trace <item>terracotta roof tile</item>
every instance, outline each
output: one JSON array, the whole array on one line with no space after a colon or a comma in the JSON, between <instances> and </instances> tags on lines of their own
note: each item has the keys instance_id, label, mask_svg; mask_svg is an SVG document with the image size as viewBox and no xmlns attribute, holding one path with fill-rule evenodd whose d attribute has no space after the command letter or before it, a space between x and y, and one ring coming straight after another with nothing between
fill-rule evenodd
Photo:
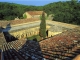
<instances>
[{"instance_id":1,"label":"terracotta roof tile","mask_svg":"<svg viewBox=\"0 0 80 60\"><path fill-rule=\"evenodd\" d=\"M27 12L31 15L42 15L43 11L29 11Z\"/></svg>"},{"instance_id":2,"label":"terracotta roof tile","mask_svg":"<svg viewBox=\"0 0 80 60\"><path fill-rule=\"evenodd\" d=\"M78 32L76 31L70 30L72 31L67 31L63 33L59 34L48 39L46 39L40 42L41 47L44 46L51 47L49 46L54 46L55 47L56 46L64 43L64 44L68 45L72 44L74 40L79 40L80 38L80 34L75 34Z\"/></svg>"},{"instance_id":3,"label":"terracotta roof tile","mask_svg":"<svg viewBox=\"0 0 80 60\"><path fill-rule=\"evenodd\" d=\"M80 60L80 55L79 55L72 60Z\"/></svg>"}]
</instances>

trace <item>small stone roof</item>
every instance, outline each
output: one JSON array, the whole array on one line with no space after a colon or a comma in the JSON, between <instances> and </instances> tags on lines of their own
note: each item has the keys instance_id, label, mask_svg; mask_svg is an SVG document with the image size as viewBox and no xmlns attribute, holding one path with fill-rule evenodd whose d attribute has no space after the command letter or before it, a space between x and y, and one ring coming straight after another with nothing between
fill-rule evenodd
<instances>
[{"instance_id":1,"label":"small stone roof","mask_svg":"<svg viewBox=\"0 0 80 60\"><path fill-rule=\"evenodd\" d=\"M43 11L29 11L27 12L31 15L42 15Z\"/></svg>"},{"instance_id":2,"label":"small stone roof","mask_svg":"<svg viewBox=\"0 0 80 60\"><path fill-rule=\"evenodd\" d=\"M0 27L6 27L9 23L11 26L14 25L21 24L31 22L38 21L40 19L38 18L29 18L27 19L21 19L17 20L5 21L0 21Z\"/></svg>"},{"instance_id":3,"label":"small stone roof","mask_svg":"<svg viewBox=\"0 0 80 60\"><path fill-rule=\"evenodd\" d=\"M38 21L40 19L36 18L27 18L29 19L25 19L17 20L11 20L10 23L12 25L25 23L30 22Z\"/></svg>"}]
</instances>

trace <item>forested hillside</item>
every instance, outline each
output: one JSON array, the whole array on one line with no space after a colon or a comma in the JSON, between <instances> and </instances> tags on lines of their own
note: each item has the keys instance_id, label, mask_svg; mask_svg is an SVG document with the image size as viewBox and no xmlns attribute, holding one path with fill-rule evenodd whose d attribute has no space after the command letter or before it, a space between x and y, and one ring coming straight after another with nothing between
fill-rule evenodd
<instances>
[{"instance_id":1,"label":"forested hillside","mask_svg":"<svg viewBox=\"0 0 80 60\"><path fill-rule=\"evenodd\" d=\"M33 10L37 11L35 10L41 10L45 11L48 15L48 17L51 13L52 14L53 20L62 22L76 24L80 25L80 2L79 2L76 0L70 0L72 1L60 2L56 2L52 3L42 6L33 6L23 5L11 3L5 3L7 2L4 3L0 2L0 20L12 20L17 17L22 18L23 18L23 13L27 11L35 11Z\"/></svg>"},{"instance_id":2,"label":"forested hillside","mask_svg":"<svg viewBox=\"0 0 80 60\"><path fill-rule=\"evenodd\" d=\"M0 3L0 20L13 20L14 18L19 17L20 19L23 18L23 13L27 11L42 10L42 7L41 6L37 7L39 6L34 6L22 5L13 3L1 2Z\"/></svg>"},{"instance_id":3,"label":"forested hillside","mask_svg":"<svg viewBox=\"0 0 80 60\"><path fill-rule=\"evenodd\" d=\"M61 2L51 3L47 5L44 6L45 13L46 12L49 14L53 14L53 18L54 16L53 20L67 23L78 24L80 25L80 2L72 0L73 1Z\"/></svg>"}]
</instances>

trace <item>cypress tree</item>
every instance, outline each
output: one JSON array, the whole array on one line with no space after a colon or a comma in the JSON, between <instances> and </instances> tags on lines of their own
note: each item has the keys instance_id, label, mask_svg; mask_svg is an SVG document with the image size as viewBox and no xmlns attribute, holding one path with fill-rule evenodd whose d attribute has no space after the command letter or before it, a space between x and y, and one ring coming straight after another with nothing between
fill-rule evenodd
<instances>
[{"instance_id":1,"label":"cypress tree","mask_svg":"<svg viewBox=\"0 0 80 60\"><path fill-rule=\"evenodd\" d=\"M46 36L46 23L45 18L46 20L45 15L45 13L43 12L42 14L40 26L40 33L39 33L41 37L45 38Z\"/></svg>"}]
</instances>

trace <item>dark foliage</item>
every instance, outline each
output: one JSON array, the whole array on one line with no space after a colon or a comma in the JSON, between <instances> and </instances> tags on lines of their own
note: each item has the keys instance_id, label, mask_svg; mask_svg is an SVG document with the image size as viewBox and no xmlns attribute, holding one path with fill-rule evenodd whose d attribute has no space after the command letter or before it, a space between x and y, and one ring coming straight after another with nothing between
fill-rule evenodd
<instances>
[{"instance_id":1,"label":"dark foliage","mask_svg":"<svg viewBox=\"0 0 80 60\"><path fill-rule=\"evenodd\" d=\"M40 36L44 38L46 37L46 25L45 16L44 11L41 18L40 29Z\"/></svg>"},{"instance_id":2,"label":"dark foliage","mask_svg":"<svg viewBox=\"0 0 80 60\"><path fill-rule=\"evenodd\" d=\"M58 21L68 23L76 24L80 25L80 2L79 2L76 0L70 0L72 1L60 2L51 3L49 4L44 6L44 10L48 15L52 14L53 15L53 19L54 21Z\"/></svg>"},{"instance_id":3,"label":"dark foliage","mask_svg":"<svg viewBox=\"0 0 80 60\"><path fill-rule=\"evenodd\" d=\"M22 5L13 3L1 2L0 3L0 20L14 20L17 16L19 18L23 18L23 13L25 13L27 11L42 10L42 7L41 6L37 7L39 6L27 6L29 5L25 6L27 5Z\"/></svg>"},{"instance_id":4,"label":"dark foliage","mask_svg":"<svg viewBox=\"0 0 80 60\"><path fill-rule=\"evenodd\" d=\"M34 11L38 10L38 11L42 10L46 12L48 15L48 17L51 13L53 17L54 22L55 21L58 21L68 23L80 25L80 2L76 0L69 0L71 1L61 2L62 1L52 3L42 6L33 6L23 5L11 3L8 3L4 2L6 3L0 2L0 20L12 20L17 17L22 18L23 18L23 13L27 11Z\"/></svg>"}]
</instances>

